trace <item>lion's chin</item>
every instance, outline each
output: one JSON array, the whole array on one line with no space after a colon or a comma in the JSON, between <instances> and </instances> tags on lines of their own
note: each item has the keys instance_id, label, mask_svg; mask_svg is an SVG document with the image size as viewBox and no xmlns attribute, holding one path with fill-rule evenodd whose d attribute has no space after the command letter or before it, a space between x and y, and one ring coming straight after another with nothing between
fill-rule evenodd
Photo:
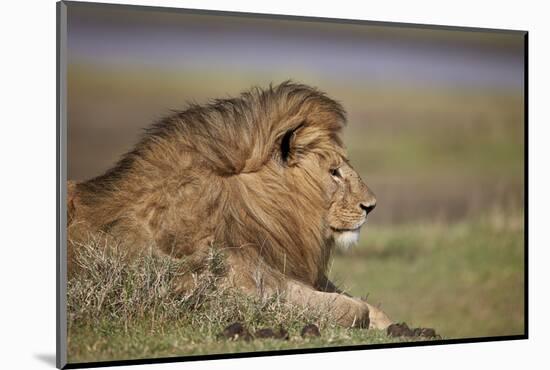
<instances>
[{"instance_id":1,"label":"lion's chin","mask_svg":"<svg viewBox=\"0 0 550 370\"><path fill-rule=\"evenodd\" d=\"M338 231L334 233L334 238L336 246L341 249L346 250L358 243L359 238L360 230L359 228L354 230Z\"/></svg>"}]
</instances>

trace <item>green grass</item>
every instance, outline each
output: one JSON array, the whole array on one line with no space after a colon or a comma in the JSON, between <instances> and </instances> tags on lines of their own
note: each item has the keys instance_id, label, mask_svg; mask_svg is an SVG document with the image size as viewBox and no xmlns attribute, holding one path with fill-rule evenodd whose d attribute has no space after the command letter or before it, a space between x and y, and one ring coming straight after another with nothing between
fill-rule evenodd
<instances>
[{"instance_id":1,"label":"green grass","mask_svg":"<svg viewBox=\"0 0 550 370\"><path fill-rule=\"evenodd\" d=\"M425 224L394 226L375 226L368 228L360 246L349 254L337 256L332 267L332 276L353 294L368 295L372 302L380 302L383 308L393 319L406 322L413 326L433 327L446 338L478 337L522 334L524 330L524 234L521 214L511 216L496 212L490 216L482 218L475 222L463 222L452 225L438 224Z\"/></svg>"},{"instance_id":2,"label":"green grass","mask_svg":"<svg viewBox=\"0 0 550 370\"><path fill-rule=\"evenodd\" d=\"M336 327L321 329L322 337L307 339L301 338L299 329L293 325L289 332L291 338L287 340L273 339L255 339L251 341L235 341L224 339L216 339L217 334L224 328L215 326L210 328L196 329L185 320L180 320L165 324L162 328L154 326L148 319L135 324L130 330L126 331L119 326L107 323L99 326L83 326L72 329L75 331L70 340L69 357L69 362L103 361L121 359L133 359L178 356L189 356L211 354L280 350L302 348L315 348L409 341L405 338L390 338L381 331L351 330Z\"/></svg>"},{"instance_id":3,"label":"green grass","mask_svg":"<svg viewBox=\"0 0 550 370\"><path fill-rule=\"evenodd\" d=\"M402 338L391 338L380 331L342 328L331 324L324 313L289 305L278 298L254 299L215 288L221 260L215 254L195 291L184 296L173 294L169 288L186 263L149 256L125 268L120 255L104 252L95 245L85 250L82 262L89 268L69 283L69 326L68 357L70 362L78 362L242 352L397 342L407 340ZM522 216L497 212L473 222L451 224L424 224L368 227L360 245L350 252L336 255L330 274L352 293L363 296L368 294L371 303L383 302L382 307L394 320L407 322L411 326L432 327L445 338L478 337L519 334L523 333L523 294L523 239ZM236 321L244 323L253 334L259 328L284 326L290 334L290 340L258 339L250 341L233 341L217 338L224 327ZM320 326L321 338L305 339L300 336L301 329L308 322Z\"/></svg>"}]
</instances>

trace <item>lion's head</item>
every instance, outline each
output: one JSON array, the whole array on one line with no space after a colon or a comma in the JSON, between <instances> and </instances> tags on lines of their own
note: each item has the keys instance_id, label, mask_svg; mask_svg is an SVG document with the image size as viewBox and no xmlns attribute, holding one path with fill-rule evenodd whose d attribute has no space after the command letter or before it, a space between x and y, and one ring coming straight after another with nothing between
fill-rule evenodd
<instances>
[{"instance_id":1,"label":"lion's head","mask_svg":"<svg viewBox=\"0 0 550 370\"><path fill-rule=\"evenodd\" d=\"M205 106L195 106L166 118L149 129L140 143L106 174L78 185L79 198L88 219L94 219L99 228L115 233L133 233L132 242L136 244L136 234L145 242L154 241L162 250L179 255L191 255L206 244L222 246L239 258L264 264L274 270L312 284L325 272L334 245L347 246L357 241L360 229L375 204L375 197L348 162L340 136L345 120L345 113L341 105L315 88L287 82L267 89L253 89L234 99L217 100Z\"/></svg>"},{"instance_id":2,"label":"lion's head","mask_svg":"<svg viewBox=\"0 0 550 370\"><path fill-rule=\"evenodd\" d=\"M331 195L331 205L329 209L327 217L328 223L333 233L332 237L338 246L345 248L357 242L359 237L359 231L361 227L366 221L367 215L376 207L376 200L373 194L355 171L346 161L342 161L341 164L330 168L330 174L331 180L327 186Z\"/></svg>"}]
</instances>

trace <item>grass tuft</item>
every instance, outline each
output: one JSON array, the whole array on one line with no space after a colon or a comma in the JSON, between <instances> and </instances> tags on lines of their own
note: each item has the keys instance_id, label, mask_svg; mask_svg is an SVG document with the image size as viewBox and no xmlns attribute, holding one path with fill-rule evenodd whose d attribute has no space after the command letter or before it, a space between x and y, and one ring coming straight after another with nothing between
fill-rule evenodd
<instances>
[{"instance_id":1,"label":"grass tuft","mask_svg":"<svg viewBox=\"0 0 550 370\"><path fill-rule=\"evenodd\" d=\"M100 236L76 246L75 259L80 271L68 281L69 360L73 362L216 353L220 352L264 350L350 344L351 338L363 338L360 343L375 341L397 341L380 332L339 328L330 322L326 313L319 310L288 304L280 296L254 297L224 288L218 282L225 270L223 255L215 249L210 249L207 268L200 273L191 273L185 261L149 252L137 258L129 258L128 253ZM217 336L226 326L235 322L242 322L252 333L264 328L278 330L281 326L289 332L291 340L257 339L249 343L228 341ZM303 339L300 335L302 328L308 323L314 323L321 329L322 337L315 339ZM194 283L192 289L185 294L179 294L175 288L183 274L192 274Z\"/></svg>"}]
</instances>

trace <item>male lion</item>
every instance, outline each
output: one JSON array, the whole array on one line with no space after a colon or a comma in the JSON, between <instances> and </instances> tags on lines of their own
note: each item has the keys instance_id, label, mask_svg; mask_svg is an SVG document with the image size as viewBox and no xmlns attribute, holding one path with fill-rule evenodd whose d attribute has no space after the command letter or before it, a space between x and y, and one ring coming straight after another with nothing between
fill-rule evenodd
<instances>
[{"instance_id":1,"label":"male lion","mask_svg":"<svg viewBox=\"0 0 550 370\"><path fill-rule=\"evenodd\" d=\"M71 256L85 234L100 232L109 235L133 255L152 247L154 251L189 260L197 267L204 265L210 248L223 249L227 267L222 283L250 294L281 294L288 301L301 305L325 308L338 324L350 327L386 328L392 323L385 314L365 301L342 293L325 275L334 246L347 246L357 241L361 227L376 204L375 197L348 162L340 136L345 120L345 113L341 105L316 89L303 85L286 82L264 90L256 88L233 99L216 100L204 106L193 105L162 120L148 129L138 144L111 169L101 176L79 183L68 182L69 273L77 273ZM189 289L191 281L184 276L178 289Z\"/></svg>"}]
</instances>

